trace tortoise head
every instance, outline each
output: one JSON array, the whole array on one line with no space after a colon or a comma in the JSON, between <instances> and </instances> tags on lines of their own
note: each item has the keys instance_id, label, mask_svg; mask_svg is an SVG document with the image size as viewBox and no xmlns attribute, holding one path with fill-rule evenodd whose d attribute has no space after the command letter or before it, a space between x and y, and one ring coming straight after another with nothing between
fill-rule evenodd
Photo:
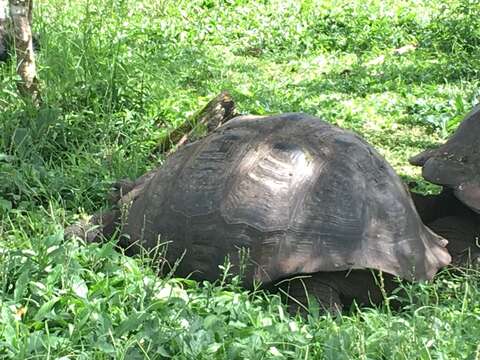
<instances>
[{"instance_id":1,"label":"tortoise head","mask_svg":"<svg viewBox=\"0 0 480 360\"><path fill-rule=\"evenodd\" d=\"M476 212L480 214L480 147L478 144L478 139L480 135L480 105L477 105L464 119L458 128L446 143L436 148L427 150L413 157L409 160L412 165L422 166L422 176L427 180L433 183L444 186L453 190L457 198Z\"/></svg>"}]
</instances>

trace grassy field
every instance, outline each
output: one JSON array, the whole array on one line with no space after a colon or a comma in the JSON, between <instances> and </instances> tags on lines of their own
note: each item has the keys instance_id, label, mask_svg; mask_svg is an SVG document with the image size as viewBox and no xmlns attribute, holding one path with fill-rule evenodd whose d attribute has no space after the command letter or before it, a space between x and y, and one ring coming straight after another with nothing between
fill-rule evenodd
<instances>
[{"instance_id":1,"label":"grassy field","mask_svg":"<svg viewBox=\"0 0 480 360\"><path fill-rule=\"evenodd\" d=\"M388 299L380 308L352 309L340 317L323 316L314 310L308 318L288 316L278 296L260 292L248 293L239 288L237 279L212 284L174 278L158 279L146 259L124 257L111 242L102 246L63 241L63 227L107 205L106 195L113 180L138 176L164 161L156 146L222 89L230 90L241 112L257 114L304 111L361 134L383 154L405 180L418 180L421 192L438 190L420 180L418 170L408 165L408 157L445 138L480 96L480 6L477 0L422 1L376 0L271 1L213 0L196 1L124 0L37 0L33 25L42 38L38 64L45 104L36 110L16 95L14 63L0 64L0 358L11 359L434 359L480 359L480 274L474 270L443 271L433 283L405 285L406 299L393 294L403 305L399 311L390 308Z\"/></svg>"}]
</instances>

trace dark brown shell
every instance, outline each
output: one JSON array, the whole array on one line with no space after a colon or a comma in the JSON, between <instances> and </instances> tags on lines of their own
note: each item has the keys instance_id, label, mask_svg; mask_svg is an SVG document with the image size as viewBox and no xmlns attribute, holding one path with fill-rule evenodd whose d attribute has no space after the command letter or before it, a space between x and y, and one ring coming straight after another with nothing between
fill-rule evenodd
<instances>
[{"instance_id":1,"label":"dark brown shell","mask_svg":"<svg viewBox=\"0 0 480 360\"><path fill-rule=\"evenodd\" d=\"M411 158L410 161L413 165L422 166L422 174L425 179L436 184L452 188L456 196L464 203L476 212L480 212L480 105L477 105L465 118L455 132L446 143L434 149L427 150Z\"/></svg>"},{"instance_id":2,"label":"dark brown shell","mask_svg":"<svg viewBox=\"0 0 480 360\"><path fill-rule=\"evenodd\" d=\"M450 257L444 247L446 241L433 233L423 225L402 182L385 160L368 144L356 135L305 114L291 113L276 116L235 118L205 138L182 148L170 157L145 184L131 206L124 232L147 249L153 249L158 243L169 242L166 258L171 263L183 256L176 274L183 276L191 274L198 279L215 280L221 273L219 267L228 255L233 265L238 267L241 248L249 252L249 261L245 272L247 283L257 280L267 283L296 274L354 269L373 268L408 279L431 279L437 270L450 262Z\"/></svg>"}]
</instances>

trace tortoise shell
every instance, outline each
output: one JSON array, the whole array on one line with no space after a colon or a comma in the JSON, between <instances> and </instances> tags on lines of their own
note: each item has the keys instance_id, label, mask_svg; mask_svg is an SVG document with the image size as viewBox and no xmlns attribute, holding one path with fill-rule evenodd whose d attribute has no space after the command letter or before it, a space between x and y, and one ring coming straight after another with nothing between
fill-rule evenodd
<instances>
[{"instance_id":1,"label":"tortoise shell","mask_svg":"<svg viewBox=\"0 0 480 360\"><path fill-rule=\"evenodd\" d=\"M181 276L191 275L195 279L216 280L221 274L220 268L227 255L236 272L243 272L247 286L256 280L266 284L294 275L368 268L376 269L407 279L431 279L437 270L451 262L445 247L446 241L424 226L403 183L386 161L367 143L358 136L311 116L299 112L265 117L242 116L233 119L203 139L182 148L172 155L141 188L131 203L123 233L127 234L130 242L136 242L131 251L138 251L139 246L152 250L160 243L167 243L166 258L171 264L182 258L175 272ZM245 269L241 269L243 254L248 254Z\"/></svg>"},{"instance_id":2,"label":"tortoise shell","mask_svg":"<svg viewBox=\"0 0 480 360\"><path fill-rule=\"evenodd\" d=\"M413 165L422 166L422 174L425 179L433 183L453 189L456 197L473 210L480 213L480 145L479 141L480 135L480 103L467 115L455 132L446 143L434 149L427 150L411 158L410 161Z\"/></svg>"}]
</instances>

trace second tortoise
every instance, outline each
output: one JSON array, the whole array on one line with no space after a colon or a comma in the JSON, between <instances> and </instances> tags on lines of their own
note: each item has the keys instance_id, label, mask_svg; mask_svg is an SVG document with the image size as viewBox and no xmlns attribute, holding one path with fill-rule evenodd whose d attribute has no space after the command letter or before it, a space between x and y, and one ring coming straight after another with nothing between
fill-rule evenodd
<instances>
[{"instance_id":1,"label":"second tortoise","mask_svg":"<svg viewBox=\"0 0 480 360\"><path fill-rule=\"evenodd\" d=\"M437 233L449 240L449 249L456 264L463 265L470 262L478 262L480 255L479 239L480 233L480 103L466 116L452 136L443 144L432 149L428 149L410 159L410 163L422 167L422 175L428 181L443 186L443 191L438 195L423 196L418 194L413 195L418 210L424 222Z\"/></svg>"}]
</instances>

